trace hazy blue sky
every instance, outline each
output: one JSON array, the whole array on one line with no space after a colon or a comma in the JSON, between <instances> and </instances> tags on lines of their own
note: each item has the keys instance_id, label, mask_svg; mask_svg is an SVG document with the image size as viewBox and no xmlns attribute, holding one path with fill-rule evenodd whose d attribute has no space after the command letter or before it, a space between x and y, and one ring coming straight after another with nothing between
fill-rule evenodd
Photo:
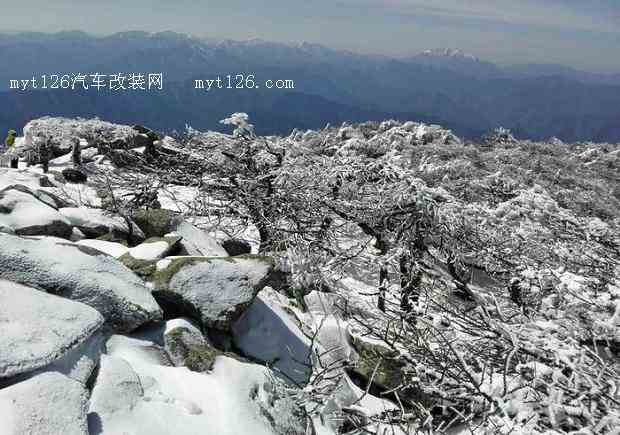
<instances>
[{"instance_id":1,"label":"hazy blue sky","mask_svg":"<svg viewBox=\"0 0 620 435\"><path fill-rule=\"evenodd\" d=\"M257 38L286 42L308 41L363 52L393 55L410 55L428 48L459 48L483 58L504 64L531 62L560 63L590 70L620 71L620 0L257 0L251 1L223 0L6 0L2 6L1 31L30 30L42 31L81 30L93 33L109 33L128 30L162 31L171 30L203 36L237 39Z\"/></svg>"}]
</instances>

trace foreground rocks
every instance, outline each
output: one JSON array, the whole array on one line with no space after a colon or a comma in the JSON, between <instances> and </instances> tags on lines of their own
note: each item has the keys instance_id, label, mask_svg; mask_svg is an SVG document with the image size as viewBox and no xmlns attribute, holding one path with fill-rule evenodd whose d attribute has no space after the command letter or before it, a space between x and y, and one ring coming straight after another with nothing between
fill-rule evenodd
<instances>
[{"instance_id":1,"label":"foreground rocks","mask_svg":"<svg viewBox=\"0 0 620 435\"><path fill-rule=\"evenodd\" d=\"M302 332L300 323L286 297L278 293L270 287L266 287L258 295L250 306L233 326L233 338L236 346L246 355L274 367L299 384L305 384L309 380L311 363L310 356L312 355L310 339Z\"/></svg>"},{"instance_id":2,"label":"foreground rocks","mask_svg":"<svg viewBox=\"0 0 620 435\"><path fill-rule=\"evenodd\" d=\"M21 237L0 233L0 277L65 297L88 305L99 311L114 330L125 332L130 331L147 322L161 319L162 313L149 290L140 279L118 261L93 249L56 238L41 238Z\"/></svg>"},{"instance_id":3,"label":"foreground rocks","mask_svg":"<svg viewBox=\"0 0 620 435\"><path fill-rule=\"evenodd\" d=\"M54 207L56 204L53 196L39 191L39 196L46 201L39 200L34 191L25 186L15 185L7 187L0 192L0 227L6 228L19 235L50 235L65 238L69 238L72 232L71 223Z\"/></svg>"},{"instance_id":4,"label":"foreground rocks","mask_svg":"<svg viewBox=\"0 0 620 435\"><path fill-rule=\"evenodd\" d=\"M232 324L252 302L260 290L265 286L274 267L272 260L266 257L250 257L209 258L197 257L186 257L160 260L153 282L155 289L153 295L170 315L188 316L200 321L205 326L222 330L230 330Z\"/></svg>"},{"instance_id":5,"label":"foreground rocks","mask_svg":"<svg viewBox=\"0 0 620 435\"><path fill-rule=\"evenodd\" d=\"M43 373L28 380L0 390L0 398L1 434L6 435L88 435L87 415L88 401L88 392L81 384L58 373Z\"/></svg>"},{"instance_id":6,"label":"foreground rocks","mask_svg":"<svg viewBox=\"0 0 620 435\"><path fill-rule=\"evenodd\" d=\"M0 334L0 379L31 371L45 366L61 358L86 341L100 328L104 321L103 317L94 309L86 305L42 292L10 281L0 280L0 320L4 325Z\"/></svg>"},{"instance_id":7,"label":"foreground rocks","mask_svg":"<svg viewBox=\"0 0 620 435\"><path fill-rule=\"evenodd\" d=\"M110 234L117 237L127 240L131 243L141 243L145 238L144 234L136 224L119 216L113 215L101 209L97 209L82 207L72 207L70 208L61 208L59 211L72 225L76 227L85 235L90 238L96 238Z\"/></svg>"}]
</instances>

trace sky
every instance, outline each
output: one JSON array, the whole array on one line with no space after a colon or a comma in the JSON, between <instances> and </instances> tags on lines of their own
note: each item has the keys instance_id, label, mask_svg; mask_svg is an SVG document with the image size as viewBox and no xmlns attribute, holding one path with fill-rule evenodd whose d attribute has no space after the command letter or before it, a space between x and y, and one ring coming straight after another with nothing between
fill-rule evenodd
<instances>
[{"instance_id":1,"label":"sky","mask_svg":"<svg viewBox=\"0 0 620 435\"><path fill-rule=\"evenodd\" d=\"M394 56L407 56L432 48L457 48L486 60L501 64L528 63L556 63L596 72L620 72L620 0L253 0L105 0L3 0L0 31L32 31L53 32L67 30L80 30L99 35L131 30L158 31L170 30L206 37L242 40L256 38L280 42L313 42L340 49Z\"/></svg>"}]
</instances>

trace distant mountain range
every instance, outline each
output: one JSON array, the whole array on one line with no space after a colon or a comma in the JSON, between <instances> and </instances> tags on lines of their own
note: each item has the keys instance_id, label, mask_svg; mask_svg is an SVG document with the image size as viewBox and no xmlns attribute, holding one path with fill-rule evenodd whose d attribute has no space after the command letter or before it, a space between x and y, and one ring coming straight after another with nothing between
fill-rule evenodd
<instances>
[{"instance_id":1,"label":"distant mountain range","mask_svg":"<svg viewBox=\"0 0 620 435\"><path fill-rule=\"evenodd\" d=\"M63 32L54 34L24 33L0 36L0 129L21 128L29 119L47 114L85 117L98 116L112 121L145 123L153 128L166 131L183 128L186 123L200 129L219 129L218 120L235 111L247 111L261 133L285 133L294 128L320 128L328 122L356 121L391 118L417 120L441 124L466 137L474 138L499 125L512 129L516 136L538 139L554 136L567 141L589 140L619 142L620 137L620 76L583 72L557 65L525 65L501 67L456 50L430 50L406 59L356 54L311 44L288 45L257 40L240 42L206 40L171 32L126 32L98 38L81 32ZM7 89L11 80L27 79L35 75L90 73L109 74L121 72L164 73L163 91L117 93L90 91L35 90L22 92ZM295 80L295 89L195 90L193 80L223 77L229 74L254 74L258 85L269 79Z\"/></svg>"}]
</instances>

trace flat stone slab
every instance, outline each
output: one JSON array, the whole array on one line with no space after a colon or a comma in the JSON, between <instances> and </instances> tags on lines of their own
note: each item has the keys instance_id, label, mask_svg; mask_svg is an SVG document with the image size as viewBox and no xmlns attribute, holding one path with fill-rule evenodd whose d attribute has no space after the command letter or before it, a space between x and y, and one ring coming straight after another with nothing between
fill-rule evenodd
<instances>
[{"instance_id":1,"label":"flat stone slab","mask_svg":"<svg viewBox=\"0 0 620 435\"><path fill-rule=\"evenodd\" d=\"M25 381L0 390L0 432L5 435L88 435L87 413L88 403L88 392L82 384L58 373L48 372L36 376Z\"/></svg>"},{"instance_id":2,"label":"flat stone slab","mask_svg":"<svg viewBox=\"0 0 620 435\"><path fill-rule=\"evenodd\" d=\"M0 278L17 282L83 303L99 311L114 330L120 332L130 332L146 322L162 319L161 309L142 280L117 260L94 249L54 237L21 237L0 233Z\"/></svg>"},{"instance_id":3,"label":"flat stone slab","mask_svg":"<svg viewBox=\"0 0 620 435\"><path fill-rule=\"evenodd\" d=\"M89 339L102 326L104 319L96 310L84 304L65 299L9 281L0 280L0 378L6 378L43 367L60 359Z\"/></svg>"}]
</instances>

